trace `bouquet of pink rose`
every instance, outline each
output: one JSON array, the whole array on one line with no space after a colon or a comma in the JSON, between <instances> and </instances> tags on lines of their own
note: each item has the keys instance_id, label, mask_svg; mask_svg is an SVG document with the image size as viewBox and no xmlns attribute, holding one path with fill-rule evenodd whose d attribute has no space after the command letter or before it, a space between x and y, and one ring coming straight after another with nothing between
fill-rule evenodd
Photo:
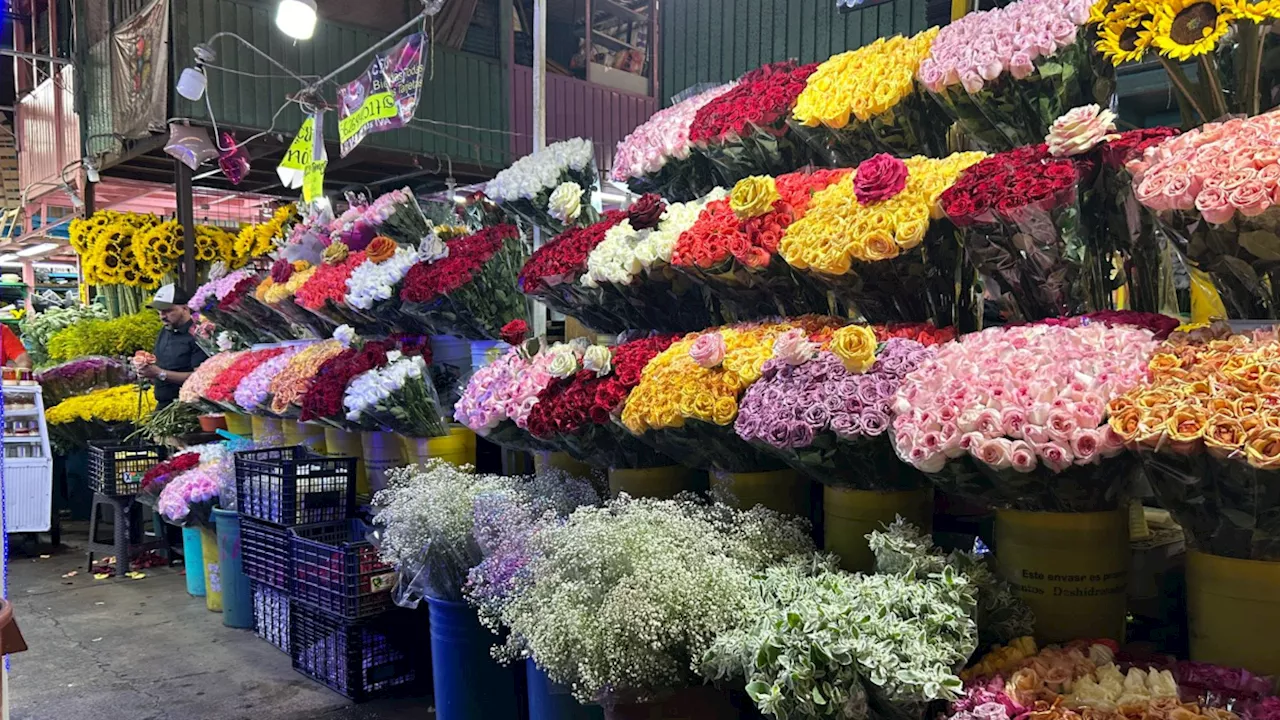
<instances>
[{"instance_id":1,"label":"bouquet of pink rose","mask_svg":"<svg viewBox=\"0 0 1280 720\"><path fill-rule=\"evenodd\" d=\"M1211 275L1231 317L1241 319L1280 318L1280 278L1273 275L1280 266L1280 209L1275 208L1275 189L1280 177L1280 109L1262 115L1208 124L1160 143L1129 164L1136 200L1156 215L1156 221L1189 263Z\"/></svg>"},{"instance_id":2,"label":"bouquet of pink rose","mask_svg":"<svg viewBox=\"0 0 1280 720\"><path fill-rule=\"evenodd\" d=\"M165 521L175 525L187 527L199 526L212 527L211 512L224 496L230 499L229 504L234 505L235 483L234 456L222 443L192 448L200 459L197 466L178 475L165 484L158 497L156 507Z\"/></svg>"},{"instance_id":3,"label":"bouquet of pink rose","mask_svg":"<svg viewBox=\"0 0 1280 720\"><path fill-rule=\"evenodd\" d=\"M655 193L673 202L688 202L705 195L716 186L718 178L709 161L702 154L691 152L690 128L698 111L704 106L733 88L734 84L730 83L702 91L657 112L618 144L611 176L613 180L626 183L637 194Z\"/></svg>"},{"instance_id":4,"label":"bouquet of pink rose","mask_svg":"<svg viewBox=\"0 0 1280 720\"><path fill-rule=\"evenodd\" d=\"M534 353L530 346L536 347L543 341L539 340L512 348L495 361L475 372L455 405L454 418L478 435L506 448L536 452L559 450L559 446L547 439L537 439L528 430L528 420L541 392L555 380L569 377L579 369L588 343L584 340L556 344Z\"/></svg>"},{"instance_id":5,"label":"bouquet of pink rose","mask_svg":"<svg viewBox=\"0 0 1280 720\"><path fill-rule=\"evenodd\" d=\"M1034 511L1085 512L1118 508L1138 467L1136 456L1122 453L1125 441L1108 426L1108 403L1146 380L1148 363L1158 344L1149 329L1093 323L1077 327L1044 324L989 329L941 346L936 356L905 377L894 398L893 443L899 457L932 477L940 488L991 506Z\"/></svg>"}]
</instances>

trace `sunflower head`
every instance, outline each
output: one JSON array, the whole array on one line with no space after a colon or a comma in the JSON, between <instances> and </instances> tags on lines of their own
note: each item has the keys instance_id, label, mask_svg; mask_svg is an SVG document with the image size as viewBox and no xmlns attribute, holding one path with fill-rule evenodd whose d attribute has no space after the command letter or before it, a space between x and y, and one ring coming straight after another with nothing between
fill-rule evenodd
<instances>
[{"instance_id":1,"label":"sunflower head","mask_svg":"<svg viewBox=\"0 0 1280 720\"><path fill-rule=\"evenodd\" d=\"M1106 59L1118 66L1126 62L1139 61L1153 44L1152 26L1155 21L1154 15L1139 3L1121 3L1101 26L1096 46Z\"/></svg>"},{"instance_id":2,"label":"sunflower head","mask_svg":"<svg viewBox=\"0 0 1280 720\"><path fill-rule=\"evenodd\" d=\"M1229 5L1231 12L1235 14L1238 19L1260 24L1269 22L1280 17L1280 3L1275 0L1230 0Z\"/></svg>"},{"instance_id":3,"label":"sunflower head","mask_svg":"<svg viewBox=\"0 0 1280 720\"><path fill-rule=\"evenodd\" d=\"M1153 25L1153 45L1164 55L1175 60L1185 60L1211 53L1216 47L1218 42L1227 32L1236 16L1232 8L1235 0L1168 0L1161 4Z\"/></svg>"}]
</instances>

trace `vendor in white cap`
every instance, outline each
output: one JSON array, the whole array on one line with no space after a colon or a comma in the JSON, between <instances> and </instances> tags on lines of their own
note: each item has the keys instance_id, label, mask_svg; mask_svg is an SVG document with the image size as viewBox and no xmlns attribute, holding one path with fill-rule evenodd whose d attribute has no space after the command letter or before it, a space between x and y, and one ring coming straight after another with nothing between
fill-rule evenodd
<instances>
[{"instance_id":1,"label":"vendor in white cap","mask_svg":"<svg viewBox=\"0 0 1280 720\"><path fill-rule=\"evenodd\" d=\"M142 368L138 374L154 381L157 407L163 408L177 399L181 385L207 357L195 341L192 331L193 323L192 313L187 306L188 297L171 283L160 288L149 305L159 313L165 326L156 341L153 353L157 363Z\"/></svg>"}]
</instances>

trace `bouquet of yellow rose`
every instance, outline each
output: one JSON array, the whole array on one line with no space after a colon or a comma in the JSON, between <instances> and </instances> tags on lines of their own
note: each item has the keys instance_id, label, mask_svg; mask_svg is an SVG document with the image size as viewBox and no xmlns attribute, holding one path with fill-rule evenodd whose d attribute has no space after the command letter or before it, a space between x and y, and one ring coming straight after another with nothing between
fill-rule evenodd
<instances>
[{"instance_id":1,"label":"bouquet of yellow rose","mask_svg":"<svg viewBox=\"0 0 1280 720\"><path fill-rule=\"evenodd\" d=\"M953 183L962 170L984 158L983 153L958 153L939 160L917 156L904 161L884 153L862 163L855 172L813 195L808 212L788 228L778 248L783 259L803 275L832 290L837 300L869 322L932 322L940 327L956 325L969 307L968 298L956 294L962 278L963 258L951 224L941 217L937 207L939 194Z\"/></svg>"},{"instance_id":2,"label":"bouquet of yellow rose","mask_svg":"<svg viewBox=\"0 0 1280 720\"><path fill-rule=\"evenodd\" d=\"M850 171L842 169L824 170L783 174L777 177L752 176L739 181L728 198L707 203L691 226L681 234L671 252L671 264L705 285L719 302L721 312L726 319L745 321L774 316L786 316L828 312L830 308L826 293L795 273L778 254L779 243L788 227L804 216L814 193L846 177Z\"/></svg>"},{"instance_id":3,"label":"bouquet of yellow rose","mask_svg":"<svg viewBox=\"0 0 1280 720\"><path fill-rule=\"evenodd\" d=\"M939 29L931 28L909 38L898 36L879 39L869 45L833 56L821 64L809 78L792 111L791 127L808 142L819 158L835 168L855 165L881 151L902 157L917 155L940 156L946 153L945 131L949 125L935 104L918 85L915 76L921 62L927 55Z\"/></svg>"},{"instance_id":4,"label":"bouquet of yellow rose","mask_svg":"<svg viewBox=\"0 0 1280 720\"><path fill-rule=\"evenodd\" d=\"M1148 477L1160 503L1182 525L1193 548L1213 555L1256 560L1280 560L1280 394L1280 345L1273 332L1257 339L1228 333L1225 325L1192 332L1174 332L1151 359L1149 382L1110 402L1110 427L1144 459Z\"/></svg>"},{"instance_id":5,"label":"bouquet of yellow rose","mask_svg":"<svg viewBox=\"0 0 1280 720\"><path fill-rule=\"evenodd\" d=\"M688 335L656 356L642 371L640 384L629 394L620 420L633 433L659 451L693 468L734 472L754 472L781 469L784 463L739 437L733 426L739 411L739 401L746 389L759 379L773 352L775 339L793 328L800 328L809 336L840 326L840 319L818 316L807 316L785 320L735 324Z\"/></svg>"}]
</instances>

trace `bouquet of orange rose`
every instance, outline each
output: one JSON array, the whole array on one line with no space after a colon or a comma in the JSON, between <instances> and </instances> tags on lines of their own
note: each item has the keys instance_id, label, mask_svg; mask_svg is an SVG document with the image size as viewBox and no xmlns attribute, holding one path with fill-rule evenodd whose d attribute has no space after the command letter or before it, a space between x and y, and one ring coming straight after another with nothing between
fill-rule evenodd
<instances>
[{"instance_id":1,"label":"bouquet of orange rose","mask_svg":"<svg viewBox=\"0 0 1280 720\"><path fill-rule=\"evenodd\" d=\"M758 472L782 469L785 463L738 436L734 426L743 392L761 377L765 364L772 358L775 339L793 328L801 328L807 336L820 336L843 324L838 318L807 316L798 318L729 325L687 335L656 356L644 369L639 385L629 394L620 420L630 431L662 453L690 467L707 470L715 469L731 472Z\"/></svg>"},{"instance_id":2,"label":"bouquet of orange rose","mask_svg":"<svg viewBox=\"0 0 1280 720\"><path fill-rule=\"evenodd\" d=\"M723 315L730 320L745 321L774 316L790 316L808 313L827 313L830 309L826 293L794 272L778 253L779 244L788 228L805 216L813 194L849 176L849 169L788 173L777 177L753 176L743 179L735 185L729 198L707 203L695 222L679 238L671 253L671 264L707 286L720 303Z\"/></svg>"},{"instance_id":3,"label":"bouquet of orange rose","mask_svg":"<svg viewBox=\"0 0 1280 720\"><path fill-rule=\"evenodd\" d=\"M1273 331L1255 338L1230 334L1225 325L1192 333L1174 332L1150 360L1151 381L1112 401L1110 425L1143 459L1156 497L1183 527L1193 548L1213 555L1256 560L1280 560L1280 393L1280 344Z\"/></svg>"},{"instance_id":4,"label":"bouquet of orange rose","mask_svg":"<svg viewBox=\"0 0 1280 720\"><path fill-rule=\"evenodd\" d=\"M961 171L984 158L983 153L959 153L940 160L917 156L904 161L884 153L859 164L857 171L814 193L807 213L786 229L778 251L791 267L830 290L848 311L859 315L868 322L931 322L939 326L956 325L960 319L959 303L973 316L971 298L957 297L957 286L963 279L964 259L951 224L938 211L938 196L954 182Z\"/></svg>"}]
</instances>

